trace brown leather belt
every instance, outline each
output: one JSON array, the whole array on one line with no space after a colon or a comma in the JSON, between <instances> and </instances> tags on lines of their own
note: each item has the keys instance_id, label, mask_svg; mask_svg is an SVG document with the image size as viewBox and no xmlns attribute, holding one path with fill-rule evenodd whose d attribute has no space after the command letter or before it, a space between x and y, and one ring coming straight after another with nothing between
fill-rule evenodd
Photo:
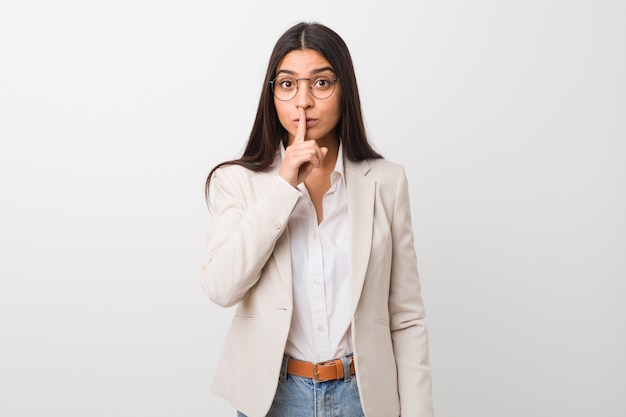
<instances>
[{"instance_id":1,"label":"brown leather belt","mask_svg":"<svg viewBox=\"0 0 626 417\"><path fill-rule=\"evenodd\" d=\"M341 359L336 359L331 361L320 363L313 363L289 358L287 365L287 373L294 375L313 379L316 382L320 382L344 379L344 371L343 364ZM353 357L350 355L350 375L355 375L355 367Z\"/></svg>"}]
</instances>

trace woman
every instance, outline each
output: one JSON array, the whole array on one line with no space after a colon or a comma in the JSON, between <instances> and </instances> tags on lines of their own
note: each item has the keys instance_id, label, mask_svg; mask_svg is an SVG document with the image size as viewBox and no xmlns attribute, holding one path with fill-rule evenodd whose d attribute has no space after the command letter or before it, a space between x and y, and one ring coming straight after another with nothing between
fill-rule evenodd
<instances>
[{"instance_id":1,"label":"woman","mask_svg":"<svg viewBox=\"0 0 626 417\"><path fill-rule=\"evenodd\" d=\"M271 55L256 117L247 145L241 158L216 165L207 176L206 191L211 213L202 278L203 290L212 301L224 307L237 306L211 390L227 399L238 411L238 416L259 417L351 416L386 417L433 416L427 335L413 240L407 181L403 167L383 159L367 141L352 61L346 43L330 28L316 23L300 23L287 30L278 40Z\"/></svg>"}]
</instances>

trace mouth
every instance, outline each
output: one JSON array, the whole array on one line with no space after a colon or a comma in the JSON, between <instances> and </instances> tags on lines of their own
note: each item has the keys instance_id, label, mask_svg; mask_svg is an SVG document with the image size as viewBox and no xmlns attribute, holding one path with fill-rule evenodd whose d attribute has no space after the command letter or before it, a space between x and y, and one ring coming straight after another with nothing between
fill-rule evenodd
<instances>
[{"instance_id":1,"label":"mouth","mask_svg":"<svg viewBox=\"0 0 626 417\"><path fill-rule=\"evenodd\" d=\"M318 119L308 118L306 120L306 127L309 128L315 125L318 121ZM294 121L297 126L299 123L299 119L295 119Z\"/></svg>"}]
</instances>

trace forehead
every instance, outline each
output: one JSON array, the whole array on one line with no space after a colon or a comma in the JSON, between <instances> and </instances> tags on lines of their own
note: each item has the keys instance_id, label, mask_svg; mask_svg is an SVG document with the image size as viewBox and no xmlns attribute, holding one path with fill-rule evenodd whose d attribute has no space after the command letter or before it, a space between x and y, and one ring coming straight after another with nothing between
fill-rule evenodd
<instances>
[{"instance_id":1,"label":"forehead","mask_svg":"<svg viewBox=\"0 0 626 417\"><path fill-rule=\"evenodd\" d=\"M330 63L328 61L323 55L316 51L311 49L305 49L303 50L293 50L285 55L277 67L277 72L284 70L290 71L298 75L308 74L314 70L326 67L330 67Z\"/></svg>"}]
</instances>

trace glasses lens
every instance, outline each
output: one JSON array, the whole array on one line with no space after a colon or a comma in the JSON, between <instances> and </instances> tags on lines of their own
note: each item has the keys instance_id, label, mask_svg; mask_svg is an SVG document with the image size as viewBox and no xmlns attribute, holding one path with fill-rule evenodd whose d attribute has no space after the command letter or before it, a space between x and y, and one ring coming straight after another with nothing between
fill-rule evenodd
<instances>
[{"instance_id":1,"label":"glasses lens","mask_svg":"<svg viewBox=\"0 0 626 417\"><path fill-rule=\"evenodd\" d=\"M292 99L296 95L298 87L297 82L294 78L281 76L276 78L272 83L272 87L275 97L282 101L288 101Z\"/></svg>"},{"instance_id":2,"label":"glasses lens","mask_svg":"<svg viewBox=\"0 0 626 417\"><path fill-rule=\"evenodd\" d=\"M331 78L322 76L317 78L310 80L310 86L311 92L313 96L319 99L325 99L329 97L334 92L336 79Z\"/></svg>"},{"instance_id":3,"label":"glasses lens","mask_svg":"<svg viewBox=\"0 0 626 417\"><path fill-rule=\"evenodd\" d=\"M326 76L321 76L311 79L302 78L300 79L296 79L291 77L281 76L274 79L271 83L272 90L275 97L282 101L288 101L294 98L297 94L299 81L308 82L308 86L312 95L316 98L321 99L325 99L331 96L335 89L335 85L338 79L334 79Z\"/></svg>"}]
</instances>

